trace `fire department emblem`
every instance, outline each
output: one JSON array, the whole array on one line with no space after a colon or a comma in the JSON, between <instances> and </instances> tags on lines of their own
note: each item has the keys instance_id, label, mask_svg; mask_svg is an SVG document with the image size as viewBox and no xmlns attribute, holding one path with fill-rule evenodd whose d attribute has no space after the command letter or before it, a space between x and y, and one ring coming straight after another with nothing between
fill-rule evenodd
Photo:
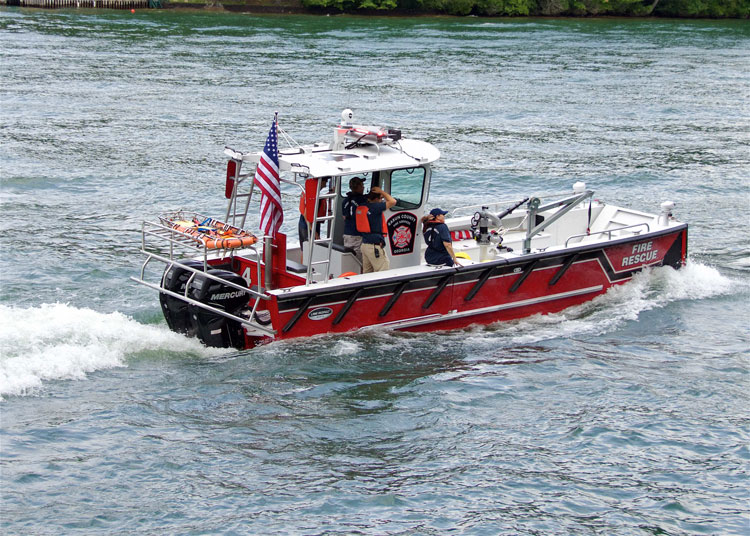
<instances>
[{"instance_id":1,"label":"fire department emblem","mask_svg":"<svg viewBox=\"0 0 750 536\"><path fill-rule=\"evenodd\" d=\"M394 229L393 237L393 241L394 245L398 248L402 248L407 246L412 238L412 234L410 230L407 226L403 225Z\"/></svg>"},{"instance_id":2,"label":"fire department emblem","mask_svg":"<svg viewBox=\"0 0 750 536\"><path fill-rule=\"evenodd\" d=\"M399 255L408 254L413 252L416 232L417 219L414 214L407 212L399 212L390 218L387 223L388 233L392 255Z\"/></svg>"}]
</instances>

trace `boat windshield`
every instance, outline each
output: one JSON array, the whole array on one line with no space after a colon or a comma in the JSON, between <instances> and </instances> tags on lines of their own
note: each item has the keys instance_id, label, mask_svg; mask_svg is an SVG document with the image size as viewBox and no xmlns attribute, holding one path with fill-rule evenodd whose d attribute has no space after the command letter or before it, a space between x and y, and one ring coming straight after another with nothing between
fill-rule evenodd
<instances>
[{"instance_id":1,"label":"boat windshield","mask_svg":"<svg viewBox=\"0 0 750 536\"><path fill-rule=\"evenodd\" d=\"M421 205L424 188L424 184L426 172L424 167L415 167L417 168L400 169L392 171L390 185L390 194L397 199L397 204L391 209L395 211L415 209Z\"/></svg>"}]
</instances>

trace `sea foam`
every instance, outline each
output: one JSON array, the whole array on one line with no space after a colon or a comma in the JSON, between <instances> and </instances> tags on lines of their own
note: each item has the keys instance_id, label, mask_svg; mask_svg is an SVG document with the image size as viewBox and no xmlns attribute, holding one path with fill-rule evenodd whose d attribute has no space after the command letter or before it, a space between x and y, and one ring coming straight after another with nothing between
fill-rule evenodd
<instances>
[{"instance_id":1,"label":"sea foam","mask_svg":"<svg viewBox=\"0 0 750 536\"><path fill-rule=\"evenodd\" d=\"M25 308L0 305L0 401L2 396L27 394L37 391L46 381L66 379L78 380L86 378L87 374L98 370L127 366L128 358L142 351L157 351L208 354L213 351L204 347L197 341L172 332L164 325L144 325L125 315L117 312L107 314L63 304L46 304L39 307Z\"/></svg>"},{"instance_id":2,"label":"sea foam","mask_svg":"<svg viewBox=\"0 0 750 536\"><path fill-rule=\"evenodd\" d=\"M496 345L499 337L512 345L527 344L559 338L604 334L617 329L626 322L637 320L640 314L651 309L660 308L677 301L704 299L725 295L731 292L748 292L750 285L732 279L721 274L716 268L693 262L689 262L679 270L666 267L647 270L635 275L631 281L611 288L607 293L583 304L569 308L559 313L535 316L511 322L497 323L487 331L478 328L472 332L471 344L481 344L484 340L487 344Z\"/></svg>"},{"instance_id":3,"label":"sea foam","mask_svg":"<svg viewBox=\"0 0 750 536\"><path fill-rule=\"evenodd\" d=\"M214 356L227 350L206 348L196 340L172 332L164 325L144 325L125 315L117 312L107 314L63 304L48 304L33 308L0 306L0 396L32 394L48 381L66 379L76 380L85 379L88 373L109 368L127 366L128 359L143 351ZM749 285L724 276L715 268L692 262L677 271L667 268L648 270L636 276L627 284L615 287L593 301L554 314L544 315L472 329L460 337L468 344L481 346L483 341L494 348L501 339L510 344L527 344L555 338L602 334L616 329L625 322L636 320L642 312L682 300L704 299L736 292L748 292ZM347 355L359 352L362 342L342 338L335 347L334 355ZM409 345L408 337L401 343ZM388 336L390 346L395 341Z\"/></svg>"}]
</instances>

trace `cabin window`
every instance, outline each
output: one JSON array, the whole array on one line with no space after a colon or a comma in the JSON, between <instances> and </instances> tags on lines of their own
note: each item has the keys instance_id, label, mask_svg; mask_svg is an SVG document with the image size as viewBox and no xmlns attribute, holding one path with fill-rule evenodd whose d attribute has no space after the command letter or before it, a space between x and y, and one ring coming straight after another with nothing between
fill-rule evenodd
<instances>
[{"instance_id":1,"label":"cabin window","mask_svg":"<svg viewBox=\"0 0 750 536\"><path fill-rule=\"evenodd\" d=\"M424 167L415 167L417 168L399 169L391 172L390 193L397 200L397 204L392 209L393 211L414 209L421 206L426 172Z\"/></svg>"},{"instance_id":2,"label":"cabin window","mask_svg":"<svg viewBox=\"0 0 750 536\"><path fill-rule=\"evenodd\" d=\"M341 182L340 195L342 199L346 198L347 194L350 190L349 185L350 180L355 177L360 177L363 181L365 187L364 190L364 195L366 195L371 187L379 185L379 171L369 173L371 172L343 175L341 175Z\"/></svg>"}]
</instances>

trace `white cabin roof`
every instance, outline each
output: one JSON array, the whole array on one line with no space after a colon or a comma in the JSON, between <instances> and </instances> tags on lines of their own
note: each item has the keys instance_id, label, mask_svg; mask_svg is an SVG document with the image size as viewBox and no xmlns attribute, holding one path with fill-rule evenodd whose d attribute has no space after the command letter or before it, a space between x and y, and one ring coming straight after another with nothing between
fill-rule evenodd
<instances>
[{"instance_id":1,"label":"white cabin roof","mask_svg":"<svg viewBox=\"0 0 750 536\"><path fill-rule=\"evenodd\" d=\"M401 139L397 142L361 145L349 149L331 150L330 145L321 143L297 148L280 150L279 155L279 163L280 171L302 173L313 177L330 176L345 174L358 174L381 170L409 168L432 163L440 157L440 151L432 144L419 140ZM241 154L242 162L258 162L261 152ZM228 149L225 153L230 157L239 159L237 153Z\"/></svg>"}]
</instances>

